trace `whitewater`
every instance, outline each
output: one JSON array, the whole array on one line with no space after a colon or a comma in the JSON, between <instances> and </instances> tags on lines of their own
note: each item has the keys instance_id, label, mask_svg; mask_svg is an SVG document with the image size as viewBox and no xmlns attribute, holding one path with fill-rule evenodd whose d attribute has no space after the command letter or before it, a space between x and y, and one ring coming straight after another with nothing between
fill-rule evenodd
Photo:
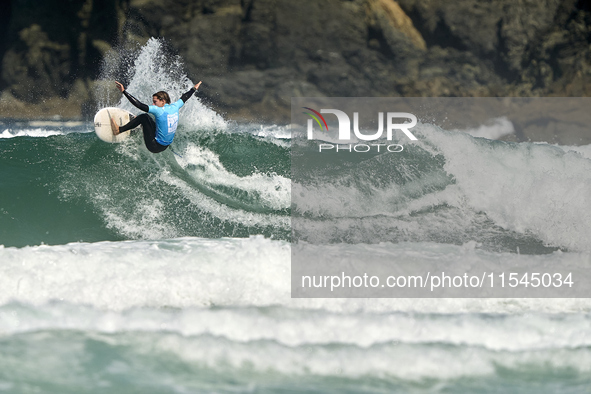
<instances>
[{"instance_id":1,"label":"whitewater","mask_svg":"<svg viewBox=\"0 0 591 394\"><path fill-rule=\"evenodd\" d=\"M147 152L139 134L122 144L108 144L96 139L91 122L0 120L0 393L292 393L348 392L353 393L588 392L591 385L591 303L589 299L495 298L375 298L291 298L291 241L330 248L336 260L370 249L418 263L437 261L444 265L455 261L488 263L591 266L591 215L587 196L591 193L591 147L493 140L514 130L507 118L468 132L425 123L418 126L419 144L406 147L407 156L374 155L339 178L311 171L294 178L291 167L291 127L227 121L196 97L181 108L179 128L171 149L157 155ZM154 91L167 90L173 99L193 85L182 72L182 59L166 55L161 41L153 39L140 49L126 76L115 75L122 61L115 53L105 60L104 84L122 76L129 91L144 102ZM105 87L102 106L113 105L138 113L136 108ZM339 197L339 205L325 199L329 195Z\"/></svg>"}]
</instances>

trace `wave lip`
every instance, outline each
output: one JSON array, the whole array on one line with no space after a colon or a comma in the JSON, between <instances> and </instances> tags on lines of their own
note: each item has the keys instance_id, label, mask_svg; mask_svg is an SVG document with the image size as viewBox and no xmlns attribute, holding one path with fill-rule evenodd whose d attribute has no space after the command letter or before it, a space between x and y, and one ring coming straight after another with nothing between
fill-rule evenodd
<instances>
[{"instance_id":1,"label":"wave lip","mask_svg":"<svg viewBox=\"0 0 591 394\"><path fill-rule=\"evenodd\" d=\"M453 176L456 184L463 192L467 202L472 209L483 212L498 225L503 228L521 233L533 233L548 245L580 251L589 251L591 247L591 213L587 208L587 196L591 194L591 161L577 153L545 144L519 143L505 143L473 138L465 134L446 132L434 127L425 127L424 132L429 141L436 146L435 150L445 156L444 169Z\"/></svg>"},{"instance_id":2,"label":"wave lip","mask_svg":"<svg viewBox=\"0 0 591 394\"><path fill-rule=\"evenodd\" d=\"M54 136L65 135L72 133L90 133L91 124L83 122L65 122L58 124L54 124L55 122L51 122L52 127L46 127L44 122L38 122L29 122L28 127L8 128L4 129L0 134L0 139L8 139L22 137L42 138ZM33 128L36 124L37 128Z\"/></svg>"},{"instance_id":3,"label":"wave lip","mask_svg":"<svg viewBox=\"0 0 591 394\"><path fill-rule=\"evenodd\" d=\"M549 253L556 249L579 251L591 251L591 217L586 196L591 195L591 164L585 147L574 148L530 143L512 143L474 137L464 132L446 131L431 124L420 124L415 127L419 140L405 145L402 153L355 153L330 151L318 154L318 147L309 144L295 147L292 187L294 204L294 224L297 237L310 242L395 242L399 241L422 242L429 241L460 244L475 240L486 249L530 253ZM491 131L510 126L504 120Z\"/></svg>"},{"instance_id":4,"label":"wave lip","mask_svg":"<svg viewBox=\"0 0 591 394\"><path fill-rule=\"evenodd\" d=\"M151 98L154 93L160 91L166 91L170 96L173 102L179 99L181 95L194 86L197 81L191 81L184 72L184 65L180 57L167 53L163 40L154 38L150 38L133 59L132 64L127 64L124 54L130 48L125 48L111 54L105 60L102 66L100 82L97 86L96 96L100 97L101 107L114 106L112 94L114 80L121 80L120 70L123 66L128 71L126 78L130 81L125 88L141 102L151 105ZM203 104L199 97L191 97L179 112L179 125L189 129L213 129L222 130L227 128L227 122L217 113ZM138 110L125 97L118 94L119 100L116 106L136 114ZM202 89L207 85L207 81L203 81Z\"/></svg>"}]
</instances>

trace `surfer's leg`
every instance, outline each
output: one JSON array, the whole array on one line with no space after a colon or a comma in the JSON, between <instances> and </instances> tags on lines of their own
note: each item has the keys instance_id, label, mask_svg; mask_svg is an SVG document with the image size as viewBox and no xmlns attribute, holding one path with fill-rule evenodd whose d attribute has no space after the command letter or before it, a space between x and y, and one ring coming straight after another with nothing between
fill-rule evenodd
<instances>
[{"instance_id":1,"label":"surfer's leg","mask_svg":"<svg viewBox=\"0 0 591 394\"><path fill-rule=\"evenodd\" d=\"M121 133L133 129L140 125L142 126L144 140L146 147L150 152L154 153L158 153L164 151L167 147L160 144L155 140L156 134L156 125L153 119L148 114L144 113L134 118L128 123L118 128L120 134Z\"/></svg>"},{"instance_id":2,"label":"surfer's leg","mask_svg":"<svg viewBox=\"0 0 591 394\"><path fill-rule=\"evenodd\" d=\"M145 124L149 121L153 121L150 116L146 114L142 114L138 116L131 118L130 122L124 125L120 126L118 126L118 131L119 132L115 133L114 123L116 127L116 122L115 124L111 118L112 124L112 128L114 129L114 133L115 135L133 129L137 127L141 124L145 130Z\"/></svg>"}]
</instances>

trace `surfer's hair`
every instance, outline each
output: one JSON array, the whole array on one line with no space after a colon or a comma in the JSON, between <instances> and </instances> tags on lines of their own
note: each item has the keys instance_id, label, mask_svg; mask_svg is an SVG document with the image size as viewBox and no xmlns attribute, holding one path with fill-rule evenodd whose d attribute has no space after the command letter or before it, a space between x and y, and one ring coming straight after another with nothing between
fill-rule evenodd
<instances>
[{"instance_id":1,"label":"surfer's hair","mask_svg":"<svg viewBox=\"0 0 591 394\"><path fill-rule=\"evenodd\" d=\"M163 91L159 91L155 93L154 92L153 97L157 97L160 100L164 101L168 104L172 103L171 102L170 98L167 92Z\"/></svg>"}]
</instances>

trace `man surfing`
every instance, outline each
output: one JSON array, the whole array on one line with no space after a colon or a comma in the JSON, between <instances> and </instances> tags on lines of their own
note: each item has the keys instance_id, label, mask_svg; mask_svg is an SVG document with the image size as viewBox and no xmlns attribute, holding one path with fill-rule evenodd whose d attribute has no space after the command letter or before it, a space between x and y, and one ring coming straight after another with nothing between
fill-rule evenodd
<instances>
[{"instance_id":1,"label":"man surfing","mask_svg":"<svg viewBox=\"0 0 591 394\"><path fill-rule=\"evenodd\" d=\"M200 81L188 91L182 95L180 99L172 104L169 96L167 92L161 91L155 93L152 98L153 105L148 106L138 100L126 91L123 85L119 82L115 81L117 87L135 107L147 113L142 114L134 118L127 124L120 126L111 118L111 127L114 135L133 129L141 124L143 129L144 141L147 149L153 153L158 153L166 150L173 140L178 125L179 111L184 104L196 91L202 82ZM147 114L150 113L155 116L156 122Z\"/></svg>"}]
</instances>

